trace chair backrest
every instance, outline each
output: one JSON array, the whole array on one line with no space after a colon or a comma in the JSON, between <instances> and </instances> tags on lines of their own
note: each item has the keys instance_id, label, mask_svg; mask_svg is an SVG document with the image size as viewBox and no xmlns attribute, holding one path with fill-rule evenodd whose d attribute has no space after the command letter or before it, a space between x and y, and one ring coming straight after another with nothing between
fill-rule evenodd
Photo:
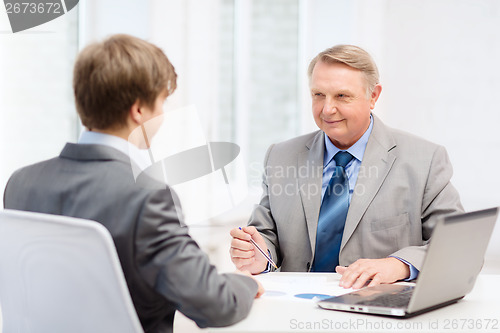
<instances>
[{"instance_id":1,"label":"chair backrest","mask_svg":"<svg viewBox=\"0 0 500 333\"><path fill-rule=\"evenodd\" d=\"M94 333L127 332L143 332L130 296L113 241L107 229L97 222L81 219L37 213L8 210L2 210L0 214L0 306L2 313L3 333L45 333L90 332Z\"/></svg>"}]
</instances>

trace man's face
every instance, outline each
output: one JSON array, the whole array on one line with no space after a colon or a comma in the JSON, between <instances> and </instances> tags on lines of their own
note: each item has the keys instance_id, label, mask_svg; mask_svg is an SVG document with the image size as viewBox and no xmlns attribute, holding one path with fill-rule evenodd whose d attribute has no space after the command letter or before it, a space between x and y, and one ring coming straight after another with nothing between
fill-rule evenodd
<instances>
[{"instance_id":1,"label":"man's face","mask_svg":"<svg viewBox=\"0 0 500 333\"><path fill-rule=\"evenodd\" d=\"M365 76L361 71L340 63L335 63L331 64L320 61L318 61L314 67L310 81L310 88L312 99L312 110L314 119L318 127L326 133L331 141L337 148L345 150L354 144L364 133L368 129L370 122L370 111L374 108L381 91L381 85L376 85L372 94L367 98L366 90L367 84Z\"/></svg>"},{"instance_id":2,"label":"man's face","mask_svg":"<svg viewBox=\"0 0 500 333\"><path fill-rule=\"evenodd\" d=\"M143 113L144 121L144 122L161 115L163 115L163 105L166 99L168 94L167 91L163 91L165 92L160 93L156 99L154 103L153 107L143 106L140 108L146 112Z\"/></svg>"},{"instance_id":3,"label":"man's face","mask_svg":"<svg viewBox=\"0 0 500 333\"><path fill-rule=\"evenodd\" d=\"M140 108L143 112L143 122L145 130L149 138L151 139L155 136L161 125L163 121L163 115L164 113L163 106L168 94L166 90L160 94L156 99L152 108L145 105Z\"/></svg>"}]
</instances>

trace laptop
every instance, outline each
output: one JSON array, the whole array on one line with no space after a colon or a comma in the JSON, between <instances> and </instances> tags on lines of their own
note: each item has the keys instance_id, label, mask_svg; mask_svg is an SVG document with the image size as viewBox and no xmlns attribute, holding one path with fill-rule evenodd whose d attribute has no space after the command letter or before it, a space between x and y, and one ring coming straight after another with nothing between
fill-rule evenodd
<instances>
[{"instance_id":1,"label":"laptop","mask_svg":"<svg viewBox=\"0 0 500 333\"><path fill-rule=\"evenodd\" d=\"M457 302L471 291L484 262L484 255L498 215L498 207L483 210L447 216L439 219L434 229L422 268L415 284L406 283L396 284L384 284L372 287L367 287L347 294L326 299L318 302L319 306L324 309L345 311L405 318L413 316Z\"/></svg>"}]
</instances>

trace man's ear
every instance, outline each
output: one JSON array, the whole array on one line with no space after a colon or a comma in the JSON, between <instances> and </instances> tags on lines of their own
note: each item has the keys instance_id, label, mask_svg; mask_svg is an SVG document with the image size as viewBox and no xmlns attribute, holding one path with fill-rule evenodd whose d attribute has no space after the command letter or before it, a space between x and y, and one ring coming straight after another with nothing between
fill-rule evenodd
<instances>
[{"instance_id":1,"label":"man's ear","mask_svg":"<svg viewBox=\"0 0 500 333\"><path fill-rule=\"evenodd\" d=\"M129 118L133 123L137 125L141 125L143 122L143 114L141 108L141 103L139 99L138 98L130 108L129 111Z\"/></svg>"},{"instance_id":2,"label":"man's ear","mask_svg":"<svg viewBox=\"0 0 500 333\"><path fill-rule=\"evenodd\" d=\"M371 94L370 99L370 109L374 109L377 101L380 96L382 89L382 88L381 84L376 84Z\"/></svg>"}]
</instances>

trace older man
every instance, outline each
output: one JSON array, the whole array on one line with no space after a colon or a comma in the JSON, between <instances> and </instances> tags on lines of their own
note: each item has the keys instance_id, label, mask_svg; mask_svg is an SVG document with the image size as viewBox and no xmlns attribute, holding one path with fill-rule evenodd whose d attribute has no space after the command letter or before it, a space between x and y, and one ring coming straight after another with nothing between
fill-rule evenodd
<instances>
[{"instance_id":1,"label":"older man","mask_svg":"<svg viewBox=\"0 0 500 333\"><path fill-rule=\"evenodd\" d=\"M350 45L338 45L320 53L310 62L309 75L313 117L320 130L271 146L266 154L263 181L263 197L254 210L247 228L231 230L232 242L230 252L233 263L239 268L246 269L255 274L271 269L265 258L255 251L249 240L253 238L262 248L266 249L282 271L339 272L342 276L340 286L359 288L371 280L370 285L415 278L421 268L426 247L437 218L442 215L462 211L459 195L450 182L452 168L444 148L415 136L388 127L372 113L382 90L376 65L370 55L361 48Z\"/></svg>"}]
</instances>

